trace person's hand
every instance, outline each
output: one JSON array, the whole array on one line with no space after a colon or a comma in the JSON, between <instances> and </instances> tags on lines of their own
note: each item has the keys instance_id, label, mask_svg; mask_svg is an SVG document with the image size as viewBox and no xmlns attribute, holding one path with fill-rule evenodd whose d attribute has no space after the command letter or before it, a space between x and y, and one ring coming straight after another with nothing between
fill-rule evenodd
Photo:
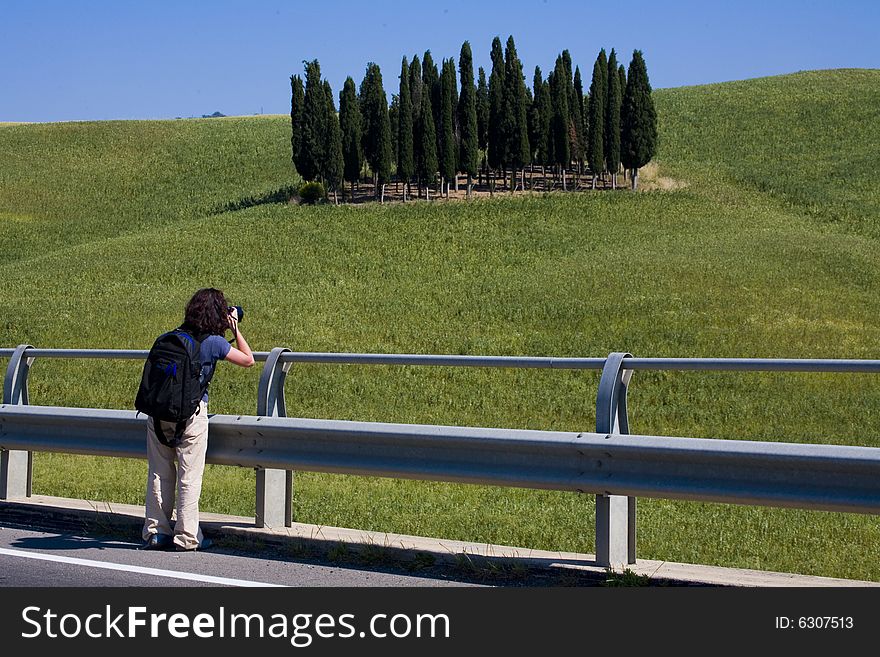
<instances>
[{"instance_id":1,"label":"person's hand","mask_svg":"<svg viewBox=\"0 0 880 657\"><path fill-rule=\"evenodd\" d=\"M237 333L237 326L238 322L233 310L233 312L228 313L227 318L229 327L235 335Z\"/></svg>"}]
</instances>

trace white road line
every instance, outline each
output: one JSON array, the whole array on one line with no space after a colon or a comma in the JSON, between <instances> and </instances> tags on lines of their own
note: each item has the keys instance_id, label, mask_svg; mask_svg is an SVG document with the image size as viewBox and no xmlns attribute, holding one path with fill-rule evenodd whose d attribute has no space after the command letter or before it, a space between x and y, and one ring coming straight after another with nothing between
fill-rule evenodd
<instances>
[{"instance_id":1,"label":"white road line","mask_svg":"<svg viewBox=\"0 0 880 657\"><path fill-rule=\"evenodd\" d=\"M281 585L191 573L166 570L122 564L53 555L36 552L4 548L0 548L0 555L54 562L119 571L208 583L220 585L244 587L280 587Z\"/></svg>"}]
</instances>

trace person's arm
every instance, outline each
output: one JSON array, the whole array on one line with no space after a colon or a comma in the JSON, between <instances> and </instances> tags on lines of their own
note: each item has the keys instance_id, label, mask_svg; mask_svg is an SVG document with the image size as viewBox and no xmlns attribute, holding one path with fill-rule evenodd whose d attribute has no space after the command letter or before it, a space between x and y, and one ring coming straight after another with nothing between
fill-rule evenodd
<instances>
[{"instance_id":1,"label":"person's arm","mask_svg":"<svg viewBox=\"0 0 880 657\"><path fill-rule=\"evenodd\" d=\"M229 319L229 323L235 339L236 347L231 347L225 359L226 361L242 367L251 367L255 362L250 347L238 327L238 321L230 315Z\"/></svg>"}]
</instances>

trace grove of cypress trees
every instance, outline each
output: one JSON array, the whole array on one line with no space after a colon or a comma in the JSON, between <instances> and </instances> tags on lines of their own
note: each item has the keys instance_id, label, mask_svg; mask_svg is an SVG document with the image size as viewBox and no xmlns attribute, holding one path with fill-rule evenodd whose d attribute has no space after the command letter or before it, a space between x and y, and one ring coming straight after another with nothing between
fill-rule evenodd
<instances>
[{"instance_id":1,"label":"grove of cypress trees","mask_svg":"<svg viewBox=\"0 0 880 657\"><path fill-rule=\"evenodd\" d=\"M589 95L589 128L587 157L589 166L592 173L592 189L596 188L597 176L603 172L605 167L604 140L606 96L607 61L604 49L602 49L599 54L594 65Z\"/></svg>"},{"instance_id":2,"label":"grove of cypress trees","mask_svg":"<svg viewBox=\"0 0 880 657\"><path fill-rule=\"evenodd\" d=\"M494 170L505 165L506 136L504 132L505 116L506 110L504 84L505 80L504 69L504 61L500 38L496 36L493 40L491 49L492 71L490 75L488 87L489 103L488 138L488 163L490 168ZM494 191L494 173L493 179L490 183L490 192Z\"/></svg>"},{"instance_id":3,"label":"grove of cypress trees","mask_svg":"<svg viewBox=\"0 0 880 657\"><path fill-rule=\"evenodd\" d=\"M423 93L421 100L421 109L415 123L414 140L417 145L416 149L416 172L420 188L424 181L426 189L426 198L429 198L429 189L438 167L436 148L436 136L430 102L428 94Z\"/></svg>"},{"instance_id":4,"label":"grove of cypress trees","mask_svg":"<svg viewBox=\"0 0 880 657\"><path fill-rule=\"evenodd\" d=\"M569 115L568 100L569 96L565 82L565 68L562 57L558 56L556 61L556 65L551 79L550 86L552 102L552 115L551 130L553 146L553 162L561 167L563 190L566 190L566 169L570 162L570 143L568 131L568 123Z\"/></svg>"},{"instance_id":5,"label":"grove of cypress trees","mask_svg":"<svg viewBox=\"0 0 880 657\"><path fill-rule=\"evenodd\" d=\"M454 125L456 88L455 90L456 78L454 63L449 59L442 62L439 135L440 148L438 152L438 161L441 178L445 186L445 194L448 198L450 181L456 174L457 146L455 138Z\"/></svg>"},{"instance_id":6,"label":"grove of cypress trees","mask_svg":"<svg viewBox=\"0 0 880 657\"><path fill-rule=\"evenodd\" d=\"M478 72L478 81L476 95L476 103L478 146L480 150L482 159L480 170L480 184L482 184L482 171L486 165L486 152L488 147L489 123L489 92L484 68L479 67Z\"/></svg>"},{"instance_id":7,"label":"grove of cypress trees","mask_svg":"<svg viewBox=\"0 0 880 657\"><path fill-rule=\"evenodd\" d=\"M478 130L476 89L474 83L474 74L471 48L466 40L461 47L459 62L459 73L461 87L457 111L459 132L459 155L458 162L459 170L467 176L467 198L471 197L473 177L477 174L479 141Z\"/></svg>"},{"instance_id":8,"label":"grove of cypress trees","mask_svg":"<svg viewBox=\"0 0 880 657\"><path fill-rule=\"evenodd\" d=\"M521 184L524 188L524 166L530 162L530 146L528 136L527 109L527 95L522 68L515 46L514 40L511 34L508 39L505 51L505 89L507 110L506 114L507 124L505 131L507 138L506 156L507 162L513 169L511 176L511 193L515 190L515 173L517 168L522 169L523 179Z\"/></svg>"},{"instance_id":9,"label":"grove of cypress trees","mask_svg":"<svg viewBox=\"0 0 880 657\"><path fill-rule=\"evenodd\" d=\"M361 116L354 80L350 76L346 78L340 98L340 106L339 117L342 136L342 151L344 163L343 178L351 183L351 196L354 197L355 184L359 179L363 163L362 150Z\"/></svg>"},{"instance_id":10,"label":"grove of cypress trees","mask_svg":"<svg viewBox=\"0 0 880 657\"><path fill-rule=\"evenodd\" d=\"M302 128L304 112L304 90L302 78L298 75L292 75L290 79L291 81L291 124L292 132L291 141L292 161L295 168L301 175L299 162L302 133Z\"/></svg>"},{"instance_id":11,"label":"grove of cypress trees","mask_svg":"<svg viewBox=\"0 0 880 657\"><path fill-rule=\"evenodd\" d=\"M405 55L402 60L399 91L399 113L397 141L398 145L397 156L397 175L404 182L403 195L403 200L406 201L410 178L414 175L413 123L413 117L412 98L409 83L409 68Z\"/></svg>"},{"instance_id":12,"label":"grove of cypress trees","mask_svg":"<svg viewBox=\"0 0 880 657\"><path fill-rule=\"evenodd\" d=\"M638 179L638 169L648 163L655 154L657 139L657 117L645 63L641 51L635 50L629 66L627 84L623 97L621 113L621 160L625 168L631 170L632 189L637 189Z\"/></svg>"},{"instance_id":13,"label":"grove of cypress trees","mask_svg":"<svg viewBox=\"0 0 880 657\"><path fill-rule=\"evenodd\" d=\"M360 91L360 99L363 127L363 148L365 157L373 172L376 197L384 202L384 184L389 180L392 157L387 97L383 87L380 68L377 64L369 62Z\"/></svg>"},{"instance_id":14,"label":"grove of cypress trees","mask_svg":"<svg viewBox=\"0 0 880 657\"><path fill-rule=\"evenodd\" d=\"M304 180L313 181L320 175L325 157L327 116L325 91L321 79L320 66L317 60L305 63L306 77L303 107L302 134L300 145L300 156L299 171Z\"/></svg>"},{"instance_id":15,"label":"grove of cypress trees","mask_svg":"<svg viewBox=\"0 0 880 657\"><path fill-rule=\"evenodd\" d=\"M617 173L620 165L620 115L622 100L622 90L619 83L618 66L615 51L612 47L608 60L608 93L605 119L604 150L606 168L611 173L612 189L616 188Z\"/></svg>"},{"instance_id":16,"label":"grove of cypress trees","mask_svg":"<svg viewBox=\"0 0 880 657\"><path fill-rule=\"evenodd\" d=\"M340 125L337 115L332 91L329 82L325 81L324 86L327 117L326 122L326 137L325 156L323 166L323 174L328 190L332 190L334 195L334 202L338 204L337 190L342 186L344 164L342 150L342 141Z\"/></svg>"}]
</instances>

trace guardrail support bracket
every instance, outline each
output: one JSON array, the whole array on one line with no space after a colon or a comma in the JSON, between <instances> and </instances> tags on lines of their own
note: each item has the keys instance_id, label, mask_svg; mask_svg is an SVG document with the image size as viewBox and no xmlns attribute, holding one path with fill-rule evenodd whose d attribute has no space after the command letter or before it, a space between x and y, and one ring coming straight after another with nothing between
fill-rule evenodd
<instances>
[{"instance_id":1,"label":"guardrail support bracket","mask_svg":"<svg viewBox=\"0 0 880 657\"><path fill-rule=\"evenodd\" d=\"M616 570L623 570L627 565L636 563L636 498L624 496L596 494L596 526L595 535L597 564ZM603 370L597 396L596 419L596 433L629 434L626 402L626 392L633 371L623 369L623 359L632 356L628 353L616 352L609 355Z\"/></svg>"},{"instance_id":2,"label":"guardrail support bracket","mask_svg":"<svg viewBox=\"0 0 880 657\"><path fill-rule=\"evenodd\" d=\"M32 490L33 453L29 451L5 450L0 449L0 499L20 499L31 496ZM28 404L28 375L33 358L25 358L25 351L34 347L27 344L21 344L16 348L5 373L2 399L4 404Z\"/></svg>"},{"instance_id":3,"label":"guardrail support bracket","mask_svg":"<svg viewBox=\"0 0 880 657\"><path fill-rule=\"evenodd\" d=\"M256 469L256 500L255 523L257 527L292 527L293 471L270 469ZM292 363L279 360L282 354L291 351L287 348L277 347L272 349L262 371L258 389L257 416L286 417L286 404L284 394L284 383Z\"/></svg>"}]
</instances>

